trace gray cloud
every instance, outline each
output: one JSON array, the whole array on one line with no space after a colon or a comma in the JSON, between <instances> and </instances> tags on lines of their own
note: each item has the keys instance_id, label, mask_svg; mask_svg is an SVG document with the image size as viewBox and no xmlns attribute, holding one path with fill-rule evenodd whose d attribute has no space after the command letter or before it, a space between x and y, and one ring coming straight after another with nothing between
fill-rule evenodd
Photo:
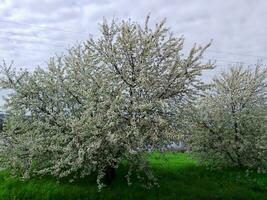
<instances>
[{"instance_id":1,"label":"gray cloud","mask_svg":"<svg viewBox=\"0 0 267 200\"><path fill-rule=\"evenodd\" d=\"M205 0L201 1L197 0L137 0L133 1L123 0L42 0L38 1L34 0L2 0L0 3L0 60L4 59L8 62L14 59L16 66L32 69L38 65L45 66L44 62L56 53L62 53L67 46L86 39L90 33L94 35L98 34L98 23L105 17L110 20L112 17L123 18L131 18L140 22L143 22L146 15L151 12L151 24L152 24L166 17L168 25L174 33L179 36L183 35L186 39L186 48L188 48L194 43L206 44L213 38L213 43L206 55L204 59L217 59L218 67L217 71L225 68L232 62L242 62L250 64L256 63L259 58L264 57L263 62L267 64L267 36L267 25L266 21L267 17L267 1L263 0L223 0Z\"/></svg>"}]
</instances>

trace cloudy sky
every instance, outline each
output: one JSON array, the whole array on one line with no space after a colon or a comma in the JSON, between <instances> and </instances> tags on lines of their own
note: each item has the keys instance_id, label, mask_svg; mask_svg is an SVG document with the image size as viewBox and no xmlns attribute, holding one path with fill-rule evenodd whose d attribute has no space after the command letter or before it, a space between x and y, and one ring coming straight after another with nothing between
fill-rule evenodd
<instances>
[{"instance_id":1,"label":"cloudy sky","mask_svg":"<svg viewBox=\"0 0 267 200\"><path fill-rule=\"evenodd\" d=\"M267 63L267 0L132 0L134 1L126 0L0 0L0 60L4 59L8 62L15 60L15 67L32 69L38 65L45 66L45 62L52 56L56 54L61 54L67 46L86 40L89 34L97 36L98 32L98 24L102 21L103 17L110 19L114 17L126 19L130 18L139 22L143 22L147 14L151 13L151 24L167 17L167 24L177 36L184 36L186 39L186 47L190 47L193 43L206 44L213 38L212 45L206 54L205 59L216 59L218 67L216 71L226 68L229 64L233 64L237 62L242 62L246 64L252 64L261 59L263 63Z\"/></svg>"}]
</instances>

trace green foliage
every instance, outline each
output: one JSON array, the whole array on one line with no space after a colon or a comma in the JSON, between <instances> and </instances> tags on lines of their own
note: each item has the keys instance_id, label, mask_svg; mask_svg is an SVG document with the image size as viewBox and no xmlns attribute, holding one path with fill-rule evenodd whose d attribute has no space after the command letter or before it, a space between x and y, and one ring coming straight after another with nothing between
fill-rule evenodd
<instances>
[{"instance_id":1,"label":"green foliage","mask_svg":"<svg viewBox=\"0 0 267 200\"><path fill-rule=\"evenodd\" d=\"M192 123L192 133L190 138L192 150L200 155L204 161L207 160L211 163L220 166L228 165L241 167L256 168L260 171L267 169L267 125L266 121L267 105L267 69L262 67L261 65L257 65L255 69L251 69L240 66L231 68L228 73L222 73L218 78L214 78L213 85L200 100L196 103Z\"/></svg>"},{"instance_id":2,"label":"green foliage","mask_svg":"<svg viewBox=\"0 0 267 200\"><path fill-rule=\"evenodd\" d=\"M124 175L128 169L125 165L120 167L117 171L118 175L113 183L108 187L104 188L101 193L97 192L97 188L92 177L88 177L76 181L72 183L62 181L59 183L53 178L42 177L29 180L23 182L19 179L10 177L7 172L3 171L0 174L0 199L10 200L16 199L25 200L37 199L48 200L75 200L79 199L82 200L94 200L98 199L113 200L124 199L122 200L132 199L171 200L175 199L188 200L212 200L216 199L225 200L235 199L250 200L262 200L266 198L267 192L267 174L258 174L252 171L250 172L240 169L209 170L202 166L198 166L196 161L189 154L171 153L166 153L164 158L157 158L161 155L154 153L148 158L151 165L159 179L160 187L149 190L143 189L135 178L132 182L131 188L125 184Z\"/></svg>"},{"instance_id":3,"label":"green foliage","mask_svg":"<svg viewBox=\"0 0 267 200\"><path fill-rule=\"evenodd\" d=\"M33 72L21 71L17 72L12 66L2 65L1 87L13 90L13 94L9 96L6 106L8 113L8 117L0 136L4 144L0 149L4 160L1 164L5 167L11 168L14 173L25 178L42 175L51 175L58 178L67 177L69 181L85 177L93 172L97 172L97 182L100 190L103 186L103 180L108 169L117 167L122 160L127 160L130 166L127 177L129 185L132 172L137 171L145 175L148 186L155 183L155 179L149 168L145 152L150 148L157 148L163 146L170 140L176 137L177 131L174 127L175 117L172 110L181 108L197 95L204 85L199 79L203 70L214 68L211 63L201 63L202 56L208 45L204 47L194 46L186 57L181 53L185 39L175 37L165 26L165 21L161 22L153 28L148 27L148 17L144 26L132 21L123 21L119 23L113 20L109 25L105 20L100 27L101 34L98 39L91 38L83 44L69 49L65 55L51 59L46 69L36 68ZM138 176L141 180L144 176Z\"/></svg>"}]
</instances>

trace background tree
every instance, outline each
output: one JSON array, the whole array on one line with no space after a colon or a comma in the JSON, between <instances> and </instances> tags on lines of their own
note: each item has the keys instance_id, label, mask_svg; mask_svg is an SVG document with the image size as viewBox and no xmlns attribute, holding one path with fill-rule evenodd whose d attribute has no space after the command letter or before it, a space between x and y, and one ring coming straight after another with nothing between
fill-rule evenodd
<instances>
[{"instance_id":1,"label":"background tree","mask_svg":"<svg viewBox=\"0 0 267 200\"><path fill-rule=\"evenodd\" d=\"M216 165L222 166L227 165L233 166L266 169L267 165L267 128L266 124L267 108L267 69L258 64L255 69L246 68L242 66L233 67L226 73L221 73L220 77L214 79L211 87L195 106L192 132L190 140L191 140L192 150L198 153L204 161L208 161Z\"/></svg>"},{"instance_id":2,"label":"background tree","mask_svg":"<svg viewBox=\"0 0 267 200\"><path fill-rule=\"evenodd\" d=\"M5 166L13 169L16 173L20 172L23 177L30 177L34 175L52 175L59 178L67 177L71 180L88 175L92 172L97 172L97 182L100 189L103 185L103 179L109 182L114 178L115 170L123 159L129 162L129 171L127 177L129 183L132 172L136 172L139 178L145 178L147 183L154 183L154 177L149 169L146 152L148 148L157 148L164 145L178 133L173 128L175 118L173 108L181 107L197 95L204 85L199 78L203 70L213 68L212 63L202 64L201 59L204 52L208 47L194 46L186 57L181 53L185 39L175 37L165 26L164 20L151 29L148 25L148 17L144 26L130 20L118 23L114 19L109 25L105 20L100 27L101 34L98 39L91 38L83 44L69 49L65 55L51 59L46 69L38 68L31 73L26 71L17 72L11 67L3 65L1 83L2 87L13 89L14 93L8 97L6 106L9 114L0 137L6 144L1 148Z\"/></svg>"}]
</instances>

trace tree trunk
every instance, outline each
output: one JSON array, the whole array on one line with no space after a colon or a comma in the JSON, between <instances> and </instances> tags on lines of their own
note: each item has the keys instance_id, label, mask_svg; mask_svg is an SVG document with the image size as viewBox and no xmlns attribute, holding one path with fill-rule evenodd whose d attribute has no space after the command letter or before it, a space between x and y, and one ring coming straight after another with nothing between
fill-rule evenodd
<instances>
[{"instance_id":1,"label":"tree trunk","mask_svg":"<svg viewBox=\"0 0 267 200\"><path fill-rule=\"evenodd\" d=\"M105 175L104 180L106 183L107 184L111 184L112 182L115 178L116 172L114 167L108 166L105 171Z\"/></svg>"}]
</instances>

